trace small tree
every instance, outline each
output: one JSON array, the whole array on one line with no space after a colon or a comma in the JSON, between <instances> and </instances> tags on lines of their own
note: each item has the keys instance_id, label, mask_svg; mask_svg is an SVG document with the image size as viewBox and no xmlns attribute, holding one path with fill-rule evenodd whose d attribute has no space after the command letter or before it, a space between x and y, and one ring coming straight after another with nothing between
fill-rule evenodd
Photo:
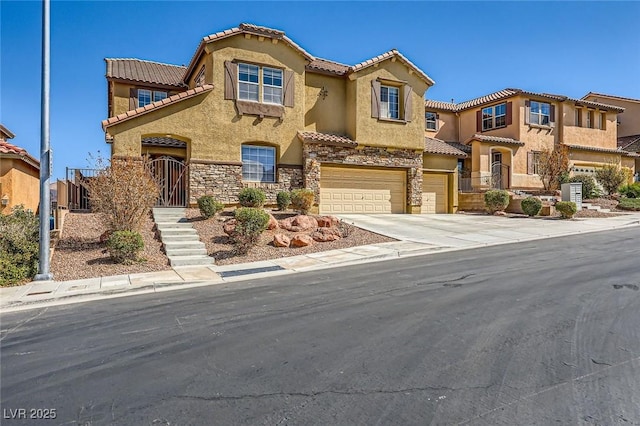
<instances>
[{"instance_id":1,"label":"small tree","mask_svg":"<svg viewBox=\"0 0 640 426\"><path fill-rule=\"evenodd\" d=\"M544 149L539 153L538 170L538 174L546 191L558 189L563 178L568 175L569 169L569 158L568 149L564 144L559 144L555 146L553 150Z\"/></svg>"},{"instance_id":2,"label":"small tree","mask_svg":"<svg viewBox=\"0 0 640 426\"><path fill-rule=\"evenodd\" d=\"M102 168L95 177L88 179L87 185L89 190L89 197L93 211L102 214L105 224L110 231L138 231L141 227L145 217L156 202L159 194L159 185L150 172L147 158L128 158L116 158L107 166ZM98 167L103 166L106 162L99 157L97 163Z\"/></svg>"},{"instance_id":3,"label":"small tree","mask_svg":"<svg viewBox=\"0 0 640 426\"><path fill-rule=\"evenodd\" d=\"M596 179L604 189L607 194L611 195L617 192L619 188L627 179L627 175L619 165L615 163L610 163L596 170L595 173Z\"/></svg>"},{"instance_id":4,"label":"small tree","mask_svg":"<svg viewBox=\"0 0 640 426\"><path fill-rule=\"evenodd\" d=\"M242 207L235 210L234 216L237 222L233 236L237 251L242 254L246 254L252 247L258 244L261 234L267 227L269 220L269 215L263 210L259 208Z\"/></svg>"},{"instance_id":5,"label":"small tree","mask_svg":"<svg viewBox=\"0 0 640 426\"><path fill-rule=\"evenodd\" d=\"M13 285L29 280L37 273L39 248L39 220L36 215L26 210L21 205L13 208L11 214L6 215L0 214L0 286Z\"/></svg>"}]
</instances>

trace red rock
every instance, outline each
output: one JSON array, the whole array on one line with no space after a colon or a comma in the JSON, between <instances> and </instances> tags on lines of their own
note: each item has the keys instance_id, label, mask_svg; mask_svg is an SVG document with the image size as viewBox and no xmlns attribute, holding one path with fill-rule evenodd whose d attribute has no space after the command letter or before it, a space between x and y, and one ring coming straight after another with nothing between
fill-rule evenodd
<instances>
[{"instance_id":1,"label":"red rock","mask_svg":"<svg viewBox=\"0 0 640 426\"><path fill-rule=\"evenodd\" d=\"M317 217L318 226L322 228L328 228L332 226L332 222L330 218L326 216L320 216L322 217Z\"/></svg>"},{"instance_id":2,"label":"red rock","mask_svg":"<svg viewBox=\"0 0 640 426\"><path fill-rule=\"evenodd\" d=\"M293 218L292 225L300 228L304 230L314 229L318 227L318 221L314 217L305 215L298 215Z\"/></svg>"},{"instance_id":3,"label":"red rock","mask_svg":"<svg viewBox=\"0 0 640 426\"><path fill-rule=\"evenodd\" d=\"M316 241L321 242L326 242L338 240L341 238L340 232L337 229L333 228L320 227L317 231L312 234L312 238Z\"/></svg>"},{"instance_id":4,"label":"red rock","mask_svg":"<svg viewBox=\"0 0 640 426\"><path fill-rule=\"evenodd\" d=\"M235 231L236 223L237 223L235 219L230 219L223 224L223 230L226 234L231 236Z\"/></svg>"},{"instance_id":5,"label":"red rock","mask_svg":"<svg viewBox=\"0 0 640 426\"><path fill-rule=\"evenodd\" d=\"M289 247L291 242L291 239L287 236L282 234L278 234L274 236L273 245L276 247Z\"/></svg>"},{"instance_id":6,"label":"red rock","mask_svg":"<svg viewBox=\"0 0 640 426\"><path fill-rule=\"evenodd\" d=\"M308 235L302 234L296 236L291 239L291 246L294 247L303 247L312 245L314 242L313 238Z\"/></svg>"},{"instance_id":7,"label":"red rock","mask_svg":"<svg viewBox=\"0 0 640 426\"><path fill-rule=\"evenodd\" d=\"M279 226L278 222L273 215L269 213L269 221L267 227L268 230L273 230L279 228Z\"/></svg>"}]
</instances>

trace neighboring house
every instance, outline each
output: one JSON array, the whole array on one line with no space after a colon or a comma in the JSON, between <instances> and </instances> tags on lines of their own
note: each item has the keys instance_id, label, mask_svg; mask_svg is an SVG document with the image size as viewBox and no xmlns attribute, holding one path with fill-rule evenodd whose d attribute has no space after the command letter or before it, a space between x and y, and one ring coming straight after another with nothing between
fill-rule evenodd
<instances>
[{"instance_id":1,"label":"neighboring house","mask_svg":"<svg viewBox=\"0 0 640 426\"><path fill-rule=\"evenodd\" d=\"M463 177L460 181L460 190L480 190L492 188L527 190L542 189L542 184L537 172L540 152L544 150L551 150L558 144L565 144L569 150L571 172L575 174L593 174L598 167L613 162L634 170L635 155L618 149L616 123L618 114L625 109L614 105L580 99L571 99L566 96L531 92L519 89L506 89L462 103L453 103L425 100L425 131L434 138L471 147L470 159L459 162Z\"/></svg>"},{"instance_id":2,"label":"neighboring house","mask_svg":"<svg viewBox=\"0 0 640 426\"><path fill-rule=\"evenodd\" d=\"M636 99L598 93L590 92L582 98L583 99L596 102L604 102L624 108L624 112L617 115L618 124L617 128L618 132L618 147L622 150L635 153L640 154L640 99ZM636 180L640 180L640 176L638 173L640 170L640 156L635 160L636 174Z\"/></svg>"},{"instance_id":3,"label":"neighboring house","mask_svg":"<svg viewBox=\"0 0 640 426\"><path fill-rule=\"evenodd\" d=\"M36 213L39 203L39 161L31 155L24 149L10 143L6 140L14 138L14 134L5 127L0 124L0 212L4 214L9 214L14 206L21 205L30 210Z\"/></svg>"},{"instance_id":4,"label":"neighboring house","mask_svg":"<svg viewBox=\"0 0 640 426\"><path fill-rule=\"evenodd\" d=\"M267 193L268 203L275 203L276 192L305 187L314 190L316 197L313 211L323 213L410 213L455 211L457 204L457 159L466 157L466 153L446 143L425 139L424 94L434 83L426 74L395 49L355 65L346 65L313 56L278 30L243 23L237 27L204 37L187 67L130 59L106 58L109 118L102 122L113 158L147 155L152 159L152 168L163 183L160 205L193 205L198 197L208 194L227 204L238 203L237 193L244 187L260 187Z\"/></svg>"}]
</instances>

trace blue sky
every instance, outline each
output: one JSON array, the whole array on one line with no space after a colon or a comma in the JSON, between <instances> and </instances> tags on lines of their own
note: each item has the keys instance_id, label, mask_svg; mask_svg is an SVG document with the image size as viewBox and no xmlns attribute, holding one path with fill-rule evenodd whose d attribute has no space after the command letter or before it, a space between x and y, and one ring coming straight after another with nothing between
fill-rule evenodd
<instances>
[{"instance_id":1,"label":"blue sky","mask_svg":"<svg viewBox=\"0 0 640 426\"><path fill-rule=\"evenodd\" d=\"M145 2L57 1L51 3L51 140L54 156L53 178L64 178L65 167L88 167L89 153L109 153L100 124L107 114L104 57L132 57L176 64L187 64L203 36L248 22L280 29L313 55L349 64L355 64L393 48L400 51L435 80L436 85L426 93L429 99L463 101L508 87L580 97L590 91L640 98L640 34L638 30L639 2L235 2ZM39 157L40 120L41 3L36 1L2 1L0 5L0 122L17 135L13 142Z\"/></svg>"}]
</instances>

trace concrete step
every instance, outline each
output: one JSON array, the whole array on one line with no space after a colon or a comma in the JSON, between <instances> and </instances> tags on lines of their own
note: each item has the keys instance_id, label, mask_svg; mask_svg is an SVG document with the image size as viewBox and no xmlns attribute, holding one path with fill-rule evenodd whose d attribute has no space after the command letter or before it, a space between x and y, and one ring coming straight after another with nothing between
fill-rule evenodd
<instances>
[{"instance_id":1,"label":"concrete step","mask_svg":"<svg viewBox=\"0 0 640 426\"><path fill-rule=\"evenodd\" d=\"M188 229L193 228L191 223L187 222L174 222L156 221L156 227L159 229Z\"/></svg>"},{"instance_id":2,"label":"concrete step","mask_svg":"<svg viewBox=\"0 0 640 426\"><path fill-rule=\"evenodd\" d=\"M190 222L185 218L181 216L157 216L153 218L156 223L173 223L173 224L177 223L181 223L190 224Z\"/></svg>"},{"instance_id":3,"label":"concrete step","mask_svg":"<svg viewBox=\"0 0 640 426\"><path fill-rule=\"evenodd\" d=\"M165 241L164 243L165 249L170 249L174 250L181 249L200 249L205 248L205 244L199 240L195 241Z\"/></svg>"},{"instance_id":4,"label":"concrete step","mask_svg":"<svg viewBox=\"0 0 640 426\"><path fill-rule=\"evenodd\" d=\"M197 235L197 231L193 228L167 228L163 229L159 229L161 236L190 235L194 234Z\"/></svg>"},{"instance_id":5,"label":"concrete step","mask_svg":"<svg viewBox=\"0 0 640 426\"><path fill-rule=\"evenodd\" d=\"M194 233L195 234L179 235L161 235L161 239L163 243L174 242L200 242L198 235Z\"/></svg>"},{"instance_id":6,"label":"concrete step","mask_svg":"<svg viewBox=\"0 0 640 426\"><path fill-rule=\"evenodd\" d=\"M185 266L208 265L214 265L214 258L204 255L197 255L195 256L169 256L171 266Z\"/></svg>"},{"instance_id":7,"label":"concrete step","mask_svg":"<svg viewBox=\"0 0 640 426\"><path fill-rule=\"evenodd\" d=\"M184 248L176 249L165 247L165 251L168 257L196 256L207 255L207 251L205 247L191 248Z\"/></svg>"},{"instance_id":8,"label":"concrete step","mask_svg":"<svg viewBox=\"0 0 640 426\"><path fill-rule=\"evenodd\" d=\"M152 210L154 214L179 214L184 215L186 208L176 207L167 207L159 208L157 207Z\"/></svg>"}]
</instances>

